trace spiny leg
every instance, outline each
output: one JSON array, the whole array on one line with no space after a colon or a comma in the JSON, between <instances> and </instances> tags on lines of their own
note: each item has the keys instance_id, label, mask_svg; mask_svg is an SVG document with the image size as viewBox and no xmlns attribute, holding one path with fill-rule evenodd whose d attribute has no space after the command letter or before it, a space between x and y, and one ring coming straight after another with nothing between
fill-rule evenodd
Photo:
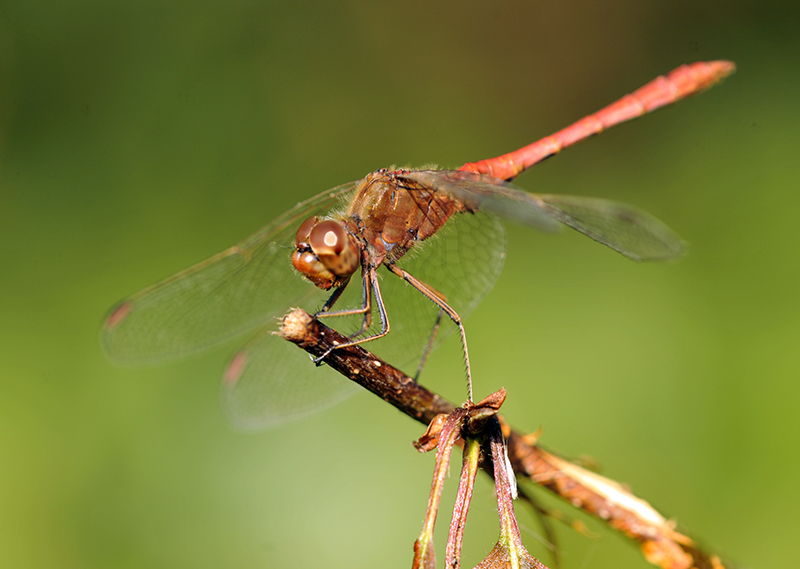
<instances>
[{"instance_id":1,"label":"spiny leg","mask_svg":"<svg viewBox=\"0 0 800 569\"><path fill-rule=\"evenodd\" d=\"M424 366L431 351L440 326L442 316L444 312L440 307L438 312L427 343L421 358L416 372L413 378L415 382L418 382L419 377Z\"/></svg>"},{"instance_id":2,"label":"spiny leg","mask_svg":"<svg viewBox=\"0 0 800 569\"><path fill-rule=\"evenodd\" d=\"M473 402L473 396L471 370L465 331L463 324L460 317L454 309L447 304L442 295L406 271L394 264L387 263L386 266L391 272L400 277L424 295L435 304L450 317L459 329L462 342L462 348L464 356L467 376L468 394L468 401Z\"/></svg>"},{"instance_id":3,"label":"spiny leg","mask_svg":"<svg viewBox=\"0 0 800 569\"><path fill-rule=\"evenodd\" d=\"M365 282L368 282L368 288L366 292L367 299L371 298L370 292L375 298L375 303L378 310L381 323L381 330L376 334L358 339L332 347L314 361L318 364L334 350L336 349L358 345L367 342L380 338L388 334L390 330L390 325L383 301L376 270L374 266L369 266L364 269L366 273ZM325 317L332 316L349 315L362 313L370 309L369 302L367 306L361 309L345 310L333 313L328 313L319 315Z\"/></svg>"},{"instance_id":4,"label":"spiny leg","mask_svg":"<svg viewBox=\"0 0 800 569\"><path fill-rule=\"evenodd\" d=\"M371 290L370 281L368 277L368 272L363 268L367 265L362 265L362 307L365 307L366 309L363 315L361 326L359 330L348 337L351 339L356 338L365 333L371 325L372 310L371 309Z\"/></svg>"},{"instance_id":5,"label":"spiny leg","mask_svg":"<svg viewBox=\"0 0 800 569\"><path fill-rule=\"evenodd\" d=\"M328 311L329 309L342 293L341 289L337 290L326 303L322 310L313 315L317 318L357 315L363 314L362 322L360 330L350 336L351 338L361 335L371 324L371 293L368 272L362 264L362 307L355 309L347 309L331 312ZM349 281L349 277L345 284Z\"/></svg>"},{"instance_id":6,"label":"spiny leg","mask_svg":"<svg viewBox=\"0 0 800 569\"><path fill-rule=\"evenodd\" d=\"M370 268L374 273L374 264L370 261L368 249L363 248L361 259L362 287L362 306L358 309L347 309L334 312L318 313L314 317L341 316L347 316L360 314L364 315L359 330L349 335L349 338L355 338L365 333L371 325L372 310L371 309L371 295ZM344 284L346 285L350 278L349 276ZM326 303L328 309L332 303Z\"/></svg>"}]
</instances>

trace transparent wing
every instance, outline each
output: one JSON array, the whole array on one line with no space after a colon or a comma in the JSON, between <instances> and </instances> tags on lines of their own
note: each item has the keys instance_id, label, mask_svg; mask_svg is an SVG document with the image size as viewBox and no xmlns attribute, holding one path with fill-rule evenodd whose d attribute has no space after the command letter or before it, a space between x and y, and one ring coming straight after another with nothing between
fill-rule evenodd
<instances>
[{"instance_id":1,"label":"transparent wing","mask_svg":"<svg viewBox=\"0 0 800 569\"><path fill-rule=\"evenodd\" d=\"M491 211L511 220L546 230L551 230L558 227L554 220L572 228L636 261L663 260L677 257L685 252L685 244L671 229L654 217L632 206L614 201L593 198L572 196L531 194L501 180L469 172L427 170L404 173L405 177L454 196L472 206L484 210Z\"/></svg>"},{"instance_id":2,"label":"transparent wing","mask_svg":"<svg viewBox=\"0 0 800 569\"><path fill-rule=\"evenodd\" d=\"M539 203L539 206L555 219L568 226L636 261L656 261L676 258L685 253L686 246L683 240L666 225L648 213L627 204L603 199L558 195L539 195L530 197Z\"/></svg>"},{"instance_id":3,"label":"transparent wing","mask_svg":"<svg viewBox=\"0 0 800 569\"><path fill-rule=\"evenodd\" d=\"M293 270L290 259L295 233L300 222L308 216L321 214L341 204L359 182L351 182L320 194L298 205L240 243L121 302L110 313L103 326L102 339L109 356L116 361L130 364L151 363L182 357L205 349L270 322L273 316L295 306L321 301L327 295L304 280Z\"/></svg>"}]
</instances>

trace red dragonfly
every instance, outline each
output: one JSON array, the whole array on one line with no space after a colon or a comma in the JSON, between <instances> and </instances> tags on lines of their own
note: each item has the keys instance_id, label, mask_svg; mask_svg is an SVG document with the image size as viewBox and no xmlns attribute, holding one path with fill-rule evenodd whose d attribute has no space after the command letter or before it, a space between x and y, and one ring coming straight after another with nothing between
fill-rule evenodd
<instances>
[{"instance_id":1,"label":"red dragonfly","mask_svg":"<svg viewBox=\"0 0 800 569\"><path fill-rule=\"evenodd\" d=\"M111 311L103 327L103 342L111 359L132 364L163 361L196 353L249 331L262 329L229 363L223 379L223 403L233 423L245 429L265 428L303 416L332 404L351 392L349 381L297 367L303 360L293 347L269 333L269 322L292 307L313 304L321 307L316 317L342 317L352 324L351 345L383 338L375 350L392 362L415 351L424 362L443 313L447 315L459 331L465 359L470 401L473 397L466 337L462 321L497 280L505 256L505 230L495 214L548 231L566 225L636 261L671 259L682 254L685 245L666 225L632 206L596 198L530 194L508 183L529 167L596 133L704 90L736 70L730 61L713 61L681 66L565 129L511 153L463 166L457 170L380 169L359 180L328 190L297 205L237 245L124 300ZM346 286L360 267L361 288ZM382 266L398 278L381 280L377 271ZM298 273L317 287L302 286ZM357 307L333 311L334 304ZM373 303L380 318L372 322Z\"/></svg>"}]
</instances>

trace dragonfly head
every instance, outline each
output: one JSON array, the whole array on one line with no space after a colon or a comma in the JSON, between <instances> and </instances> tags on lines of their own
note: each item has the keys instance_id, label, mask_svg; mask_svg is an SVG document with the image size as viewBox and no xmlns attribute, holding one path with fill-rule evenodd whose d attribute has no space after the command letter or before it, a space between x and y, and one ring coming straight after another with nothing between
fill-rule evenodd
<instances>
[{"instance_id":1,"label":"dragonfly head","mask_svg":"<svg viewBox=\"0 0 800 569\"><path fill-rule=\"evenodd\" d=\"M331 220L321 220L315 216L304 221L298 229L295 240L296 249L292 256L292 263L296 269L319 288L326 290L340 285L356 271L360 263L360 248L356 239L338 222Z\"/></svg>"}]
</instances>

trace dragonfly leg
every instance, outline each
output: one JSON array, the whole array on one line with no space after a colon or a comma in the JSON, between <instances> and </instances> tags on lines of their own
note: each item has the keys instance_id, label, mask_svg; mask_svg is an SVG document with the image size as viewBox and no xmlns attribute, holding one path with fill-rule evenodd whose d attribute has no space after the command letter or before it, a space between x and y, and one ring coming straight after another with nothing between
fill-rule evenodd
<instances>
[{"instance_id":1,"label":"dragonfly leg","mask_svg":"<svg viewBox=\"0 0 800 569\"><path fill-rule=\"evenodd\" d=\"M339 297L344 287L334 292L334 293L325 304L321 310L314 315L317 318L335 317L356 315L360 314L364 315L362 322L361 330L356 335L361 334L371 323L371 286L368 274L368 270L362 268L362 306L359 308L334 311L328 311Z\"/></svg>"},{"instance_id":2,"label":"dragonfly leg","mask_svg":"<svg viewBox=\"0 0 800 569\"><path fill-rule=\"evenodd\" d=\"M413 378L415 382L418 382L419 377L424 366L431 351L440 326L442 317L444 311L440 308L438 312L427 343L421 358L416 372Z\"/></svg>"},{"instance_id":3,"label":"dragonfly leg","mask_svg":"<svg viewBox=\"0 0 800 569\"><path fill-rule=\"evenodd\" d=\"M370 266L364 269L365 277L365 302L366 306L361 309L347 310L341 311L334 313L327 313L319 315L324 317L331 316L356 314L371 310L371 306L370 299L373 294L375 298L375 303L378 310L381 323L381 328L380 332L366 337L360 338L332 347L319 357L314 360L317 365L334 350L336 349L358 345L367 342L380 338L388 334L390 330L390 325L382 297L375 267ZM369 326L362 323L362 331Z\"/></svg>"},{"instance_id":4,"label":"dragonfly leg","mask_svg":"<svg viewBox=\"0 0 800 569\"><path fill-rule=\"evenodd\" d=\"M390 271L404 280L420 292L440 308L457 326L459 330L462 342L462 348L465 360L467 379L469 401L472 402L473 396L471 370L465 331L463 324L459 315L453 308L449 306L443 296L439 292L396 265L387 263L386 266Z\"/></svg>"},{"instance_id":5,"label":"dragonfly leg","mask_svg":"<svg viewBox=\"0 0 800 569\"><path fill-rule=\"evenodd\" d=\"M351 340L365 334L371 325L372 321L371 298L371 287L369 278L369 271L365 271L363 267L368 265L362 265L362 307L367 308L363 314L362 323L360 329L349 337Z\"/></svg>"}]
</instances>

